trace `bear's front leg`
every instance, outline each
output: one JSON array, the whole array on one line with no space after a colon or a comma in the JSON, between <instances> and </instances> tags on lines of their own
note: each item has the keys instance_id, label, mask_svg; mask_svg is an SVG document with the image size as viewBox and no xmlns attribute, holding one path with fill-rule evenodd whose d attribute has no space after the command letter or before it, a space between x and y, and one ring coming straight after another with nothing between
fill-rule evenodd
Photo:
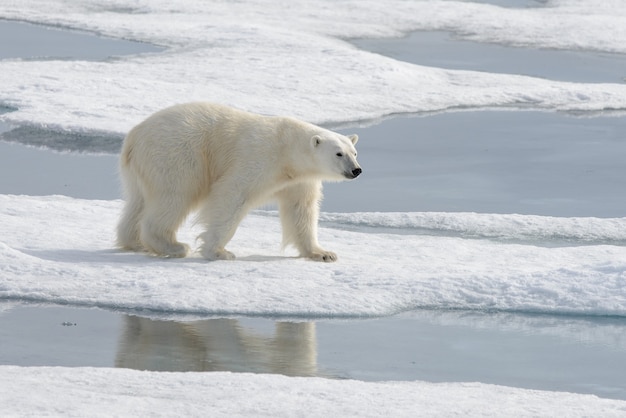
<instances>
[{"instance_id":1,"label":"bear's front leg","mask_svg":"<svg viewBox=\"0 0 626 418\"><path fill-rule=\"evenodd\" d=\"M283 232L283 245L293 244L298 250L301 256L309 258L316 261L333 262L337 260L337 254L325 250L318 244L317 231L319 212L319 207L322 196L321 190L322 186L320 181L311 181L296 184L281 190L276 196L278 200L281 221Z\"/></svg>"},{"instance_id":2,"label":"bear's front leg","mask_svg":"<svg viewBox=\"0 0 626 418\"><path fill-rule=\"evenodd\" d=\"M236 258L233 253L225 249L226 244L231 240L234 235L239 224L245 216L248 210L245 204L245 198L243 194L239 194L233 195L232 188L230 188L230 192L226 192L229 188L222 184L216 184L199 212L198 219L205 226L206 230L199 237L203 242L200 250L203 257L209 260L232 260Z\"/></svg>"}]
</instances>

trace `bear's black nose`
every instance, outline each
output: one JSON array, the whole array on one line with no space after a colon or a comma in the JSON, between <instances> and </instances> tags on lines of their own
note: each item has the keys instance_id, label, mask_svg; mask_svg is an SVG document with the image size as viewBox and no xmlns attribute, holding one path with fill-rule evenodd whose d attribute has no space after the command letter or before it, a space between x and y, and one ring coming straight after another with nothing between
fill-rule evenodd
<instances>
[{"instance_id":1,"label":"bear's black nose","mask_svg":"<svg viewBox=\"0 0 626 418\"><path fill-rule=\"evenodd\" d=\"M352 174L354 178L355 178L361 174L362 173L362 169L360 168L356 168L352 170Z\"/></svg>"}]
</instances>

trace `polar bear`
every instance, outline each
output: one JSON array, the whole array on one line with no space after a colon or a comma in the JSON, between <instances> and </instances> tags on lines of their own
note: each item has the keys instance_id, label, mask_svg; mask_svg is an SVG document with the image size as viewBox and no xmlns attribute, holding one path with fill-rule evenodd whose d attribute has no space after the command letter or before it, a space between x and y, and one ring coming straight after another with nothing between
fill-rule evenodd
<instances>
[{"instance_id":1,"label":"polar bear","mask_svg":"<svg viewBox=\"0 0 626 418\"><path fill-rule=\"evenodd\" d=\"M199 102L176 105L157 112L133 128L124 139L120 159L120 171L126 202L117 230L117 245L123 249L135 251L147 251L163 257L186 257L190 247L176 240L176 232L187 216L194 210L198 210L198 222L205 227L199 238L201 254L208 260L229 260L235 258L234 254L225 249L243 218L250 210L271 200L278 202L283 234L283 245L294 245L302 257L331 263L337 259L336 254L323 249L318 243L317 226L323 181L338 181L357 178L362 171L357 161L357 135L345 136L293 118L259 115L216 104Z\"/></svg>"}]
</instances>

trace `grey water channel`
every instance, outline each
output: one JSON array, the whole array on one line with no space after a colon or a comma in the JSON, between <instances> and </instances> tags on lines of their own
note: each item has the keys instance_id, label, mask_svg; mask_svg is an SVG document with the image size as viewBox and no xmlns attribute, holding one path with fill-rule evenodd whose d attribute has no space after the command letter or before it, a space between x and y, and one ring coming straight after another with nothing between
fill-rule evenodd
<instances>
[{"instance_id":1,"label":"grey water channel","mask_svg":"<svg viewBox=\"0 0 626 418\"><path fill-rule=\"evenodd\" d=\"M514 48L502 45L465 41L451 33L435 31L423 32L410 33L400 41L396 39L361 39L352 41L357 47L405 61L427 66L456 70L486 71L493 73L516 74L561 81L592 83L622 83L626 81L626 56L622 55L585 51L566 51L546 49Z\"/></svg>"},{"instance_id":2,"label":"grey water channel","mask_svg":"<svg viewBox=\"0 0 626 418\"><path fill-rule=\"evenodd\" d=\"M304 322L293 322L261 318L216 318L194 321L177 321L152 319L128 313L119 313L97 309L24 305L11 302L0 308L0 351L0 363L27 366L68 366L119 367L158 371L218 371L278 373L294 376L315 376L372 381L396 380L457 381L474 381L537 389L590 393L609 398L626 399L623 358L626 351L625 325L622 318L594 318L472 312L418 311L387 318L355 320L320 320Z\"/></svg>"},{"instance_id":3,"label":"grey water channel","mask_svg":"<svg viewBox=\"0 0 626 418\"><path fill-rule=\"evenodd\" d=\"M14 300L0 302L0 365L120 367L160 371L211 371L224 370L373 380L475 381L528 388L590 393L603 397L626 399L626 318L590 317L451 311L417 311L391 317L356 320L315 319L296 322L271 318L206 318L195 321L162 320L139 312L122 312L66 306L42 306ZM344 130L357 132L363 139L358 145L365 174L348 188L333 184L326 188L325 211L470 211L530 213L563 216L624 216L626 203L623 191L625 145L622 136L626 123L623 117L572 118L566 115L537 112L483 111L396 118ZM116 168L120 138L102 138L95 135L86 149L58 133L50 133L0 124L0 193L41 195L60 194L89 199L116 199L120 197ZM0 20L0 39L12 39L10 50L0 41L0 59L76 59L87 51L93 56L80 58L106 60L116 55L155 52L149 44L133 43L130 50L117 50L123 41L102 38L95 35ZM482 57L493 60L492 46L472 45L479 53L462 56L452 40L442 33L418 33L403 39L389 40L386 46L376 40L354 41L359 47L393 56L396 50L408 55L396 58L428 65L420 45L443 52L473 68ZM584 75L594 81L619 78L624 57L607 57L600 74ZM558 79L579 78L568 63L553 74L539 72L544 58L523 58L538 67L527 73ZM52 39L50 31L60 39L38 50L43 38ZM582 54L592 69L595 56ZM502 47L513 55L522 50ZM483 70L496 71L487 63Z\"/></svg>"}]
</instances>

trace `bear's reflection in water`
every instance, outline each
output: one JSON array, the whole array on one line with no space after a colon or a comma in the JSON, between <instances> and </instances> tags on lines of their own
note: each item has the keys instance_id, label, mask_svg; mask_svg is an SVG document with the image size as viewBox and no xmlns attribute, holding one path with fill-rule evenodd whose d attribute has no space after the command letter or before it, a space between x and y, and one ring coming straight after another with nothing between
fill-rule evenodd
<instances>
[{"instance_id":1,"label":"bear's reflection in water","mask_svg":"<svg viewBox=\"0 0 626 418\"><path fill-rule=\"evenodd\" d=\"M291 376L317 376L317 348L315 322L294 323L290 322L276 322L273 333L267 336L256 330L242 326L237 319L214 319L191 322L158 321L134 316L125 316L123 329L116 358L116 367L156 371L221 371L267 373L276 373Z\"/></svg>"}]
</instances>

